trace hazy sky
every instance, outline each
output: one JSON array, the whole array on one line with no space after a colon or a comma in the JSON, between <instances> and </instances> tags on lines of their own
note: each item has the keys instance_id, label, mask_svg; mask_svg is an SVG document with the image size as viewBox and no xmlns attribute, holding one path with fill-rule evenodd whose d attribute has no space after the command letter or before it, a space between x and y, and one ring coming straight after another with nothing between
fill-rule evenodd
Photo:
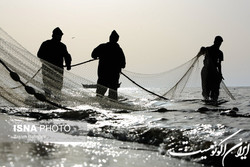
<instances>
[{"instance_id":1,"label":"hazy sky","mask_svg":"<svg viewBox=\"0 0 250 167\"><path fill-rule=\"evenodd\" d=\"M126 70L143 73L156 73L169 70L184 63L194 57L202 46L209 46L213 44L214 36L221 35L224 40L221 49L224 53L223 72L226 84L230 86L250 86L250 54L248 49L250 49L250 1L248 0L0 0L0 27L8 33L32 53L36 55L38 49L43 41L51 38L52 30L57 26L61 28L64 33L62 42L66 44L70 53L73 58L73 64L88 60L93 49L101 43L107 42L111 31L115 29L120 36L119 44L123 48L127 61L127 65ZM81 67L72 69L71 71L81 76Z\"/></svg>"}]
</instances>

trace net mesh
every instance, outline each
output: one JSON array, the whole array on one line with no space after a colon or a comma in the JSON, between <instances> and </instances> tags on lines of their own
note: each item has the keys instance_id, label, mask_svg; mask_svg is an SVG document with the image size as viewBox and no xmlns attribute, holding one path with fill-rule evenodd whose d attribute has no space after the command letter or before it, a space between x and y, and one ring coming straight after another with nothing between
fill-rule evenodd
<instances>
[{"instance_id":1,"label":"net mesh","mask_svg":"<svg viewBox=\"0 0 250 167\"><path fill-rule=\"evenodd\" d=\"M139 110L148 107L145 103L145 99L149 100L161 99L163 100L177 98L185 99L191 95L184 97L183 90L191 86L196 87L200 87L200 74L201 63L200 58L195 57L186 63L172 70L157 74L140 74L123 70L120 80L121 84L121 88L118 88L120 99L128 99L125 104L120 101L114 101L105 99L96 98L95 89L94 87L96 82L97 61L92 61L81 66L81 68L84 78L64 70L63 85L62 91L58 90L59 82L55 76L58 70L58 68L47 62L42 64L41 60L27 50L16 41L2 29L0 27L0 58L1 62L0 67L1 72L0 81L0 96L12 104L18 106L24 106L43 107L48 105L57 107L66 108L74 107L87 104L92 106L113 108ZM53 94L49 97L42 96L45 89L43 71L46 72L47 76L46 80L49 81L49 88ZM138 85L145 89L143 89L143 93L138 89ZM15 79L14 73L21 79ZM35 92L30 92L28 88L32 88ZM227 88L223 82L223 86L226 90ZM167 99L162 99L161 97L165 97ZM226 94L230 94L229 90ZM133 92L133 94L127 93L129 92Z\"/></svg>"},{"instance_id":2,"label":"net mesh","mask_svg":"<svg viewBox=\"0 0 250 167\"><path fill-rule=\"evenodd\" d=\"M194 58L178 67L169 71L164 72L156 74L140 74L127 71L123 71L124 73L134 79L138 84L143 85L148 89L149 89L156 93L169 99L189 98L187 97L183 97L183 89L189 86L195 87L200 86L200 77L197 77L198 72L200 67L199 59L195 56ZM123 81L126 79L122 79Z\"/></svg>"},{"instance_id":3,"label":"net mesh","mask_svg":"<svg viewBox=\"0 0 250 167\"><path fill-rule=\"evenodd\" d=\"M58 68L47 62L45 64L41 62L41 60L24 48L2 29L0 29L0 58L1 62L0 67L1 72L0 83L0 89L1 97L8 101L12 104L18 106L22 106L29 107L27 106L42 107L49 107L46 105L58 107L65 108L64 106L68 107L68 108L86 104L99 107L101 104L103 108L104 107L128 109L139 109L143 108L139 105L122 104L122 103L110 100L96 98L94 89L84 89L82 84L90 85L95 83L87 79L80 77L64 70L63 87L61 91L57 89L60 85L59 84L59 78L54 76L57 74ZM45 87L44 86L44 79L50 83L49 88L52 94L49 98L47 96L44 102L43 96ZM14 73L18 75L21 82L15 81L10 75L10 73ZM36 95L28 93L26 89L28 87L34 88L35 94ZM43 75L42 70L46 73L45 79ZM129 96L123 95L129 98Z\"/></svg>"}]
</instances>

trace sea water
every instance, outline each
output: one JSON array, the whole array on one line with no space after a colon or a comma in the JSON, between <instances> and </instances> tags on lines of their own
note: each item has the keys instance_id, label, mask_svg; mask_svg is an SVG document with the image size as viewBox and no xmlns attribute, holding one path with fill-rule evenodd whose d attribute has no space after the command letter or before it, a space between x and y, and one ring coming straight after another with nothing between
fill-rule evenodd
<instances>
[{"instance_id":1,"label":"sea water","mask_svg":"<svg viewBox=\"0 0 250 167\"><path fill-rule=\"evenodd\" d=\"M250 103L249 99L250 95L250 87L237 87L229 89L237 100L232 100L219 106L205 105L200 99L176 100L169 101L157 100L148 101L149 105L156 109L151 109L138 111L120 110L116 110L95 107L85 104L81 106L77 106L73 111L65 111L61 109L44 109L17 107L13 106L3 99L0 100L0 166L78 166L113 167L121 166L150 167L154 166L158 167L165 166L174 167L185 166L189 167L208 166L233 166L237 165L246 166L249 164L250 154L250 127L249 123ZM187 94L190 97L196 94L200 94L199 90L194 91L190 90ZM130 92L127 88L119 91L133 94L134 90ZM237 108L239 110L230 114L233 108ZM141 91L141 97L147 97Z\"/></svg>"}]
</instances>

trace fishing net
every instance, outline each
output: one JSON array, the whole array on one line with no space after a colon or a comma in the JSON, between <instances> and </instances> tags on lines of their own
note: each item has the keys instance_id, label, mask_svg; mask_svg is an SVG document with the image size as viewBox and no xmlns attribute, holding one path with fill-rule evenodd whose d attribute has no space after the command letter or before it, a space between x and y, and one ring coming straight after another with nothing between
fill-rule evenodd
<instances>
[{"instance_id":1,"label":"fishing net","mask_svg":"<svg viewBox=\"0 0 250 167\"><path fill-rule=\"evenodd\" d=\"M183 93L184 88L186 89L191 86L192 87L200 87L200 79L198 72L199 74L200 63L199 58L195 57L189 61L176 68L169 71L164 72L156 74L144 74L134 73L127 71L123 71L122 80L125 80L125 78L133 78L134 82L139 85L143 85L146 89L155 93L155 95L154 95L156 99L177 99L194 98L190 96L183 97L185 96ZM133 85L133 82L129 83Z\"/></svg>"},{"instance_id":2,"label":"fishing net","mask_svg":"<svg viewBox=\"0 0 250 167\"><path fill-rule=\"evenodd\" d=\"M158 99L165 100L179 97L184 98L183 93L184 88L188 87L188 81L193 80L190 78L197 78L189 85L196 86L200 85L199 77L196 76L200 69L200 58L195 57L186 63L177 68L170 71L157 74L140 74L127 71L122 72L120 80L122 83L119 89L119 98L117 102L107 98L96 98L95 88L98 61L91 61L81 66L82 74L83 78L65 70L63 76L63 85L61 90L57 88L60 87L60 73L58 68L47 62L43 62L36 56L31 53L23 47L2 29L0 27L0 68L1 72L0 81L0 96L11 104L16 106L33 107L46 107L51 106L60 108L69 109L82 105L90 105L96 107L102 107L137 110L144 109L148 107L146 103L152 100ZM49 89L51 94L49 96L45 96L46 89ZM49 83L45 87L45 82ZM227 89L224 83L225 90ZM128 92L133 92L132 94Z\"/></svg>"},{"instance_id":3,"label":"fishing net","mask_svg":"<svg viewBox=\"0 0 250 167\"><path fill-rule=\"evenodd\" d=\"M123 86L132 87L130 86L135 85L149 94L149 98L159 100L187 100L202 99L201 90L202 92L201 83L201 70L203 66L203 62L204 56L196 56L187 62L169 71L164 72L156 74L143 74L135 73L124 70L121 76L121 81L124 82ZM223 80L222 81L220 87L221 87L220 92L220 99L230 99L235 100L234 96L230 92Z\"/></svg>"},{"instance_id":4,"label":"fishing net","mask_svg":"<svg viewBox=\"0 0 250 167\"><path fill-rule=\"evenodd\" d=\"M60 69L47 62L41 62L41 60L24 48L2 29L0 29L0 68L1 72L0 81L0 94L3 99L16 106L33 107L55 107L68 109L82 105L90 105L96 107L100 107L137 110L143 108L141 105L127 103L123 103L104 98L96 98L95 89L85 89L81 84L89 85L94 84L94 82L76 75L65 70L63 80L63 87L61 90L57 88L60 87ZM45 96L46 89L48 89L52 92L50 96ZM129 99L129 96L123 95L123 98ZM45 86L44 82L50 83Z\"/></svg>"}]
</instances>

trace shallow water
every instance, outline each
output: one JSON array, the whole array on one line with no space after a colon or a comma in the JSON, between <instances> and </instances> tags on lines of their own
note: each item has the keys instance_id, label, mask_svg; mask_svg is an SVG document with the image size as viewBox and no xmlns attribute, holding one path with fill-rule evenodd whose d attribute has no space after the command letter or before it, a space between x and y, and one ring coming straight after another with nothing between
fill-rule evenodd
<instances>
[{"instance_id":1,"label":"shallow water","mask_svg":"<svg viewBox=\"0 0 250 167\"><path fill-rule=\"evenodd\" d=\"M110 110L94 107L87 105L79 106L72 111L66 111L59 109L54 109L48 110L42 109L13 107L3 100L1 100L0 127L1 127L0 142L0 166L109 166L169 166L173 167L182 166L194 167L199 166L222 166L224 161L225 166L233 166L235 162L239 165L243 166L249 163L249 155L250 130L248 113L250 113L249 93L250 88L247 87L243 88L230 88L236 99L235 101L230 101L218 107L204 105L201 101L196 99L181 101L153 101L149 102L155 109L140 111ZM236 106L239 110L236 115L220 114L231 109ZM186 154L196 151L204 151L191 155ZM206 107L207 110L196 111L202 107ZM230 154L225 153L235 146ZM209 150L211 146L218 146ZM174 156L174 153L181 153Z\"/></svg>"}]
</instances>

